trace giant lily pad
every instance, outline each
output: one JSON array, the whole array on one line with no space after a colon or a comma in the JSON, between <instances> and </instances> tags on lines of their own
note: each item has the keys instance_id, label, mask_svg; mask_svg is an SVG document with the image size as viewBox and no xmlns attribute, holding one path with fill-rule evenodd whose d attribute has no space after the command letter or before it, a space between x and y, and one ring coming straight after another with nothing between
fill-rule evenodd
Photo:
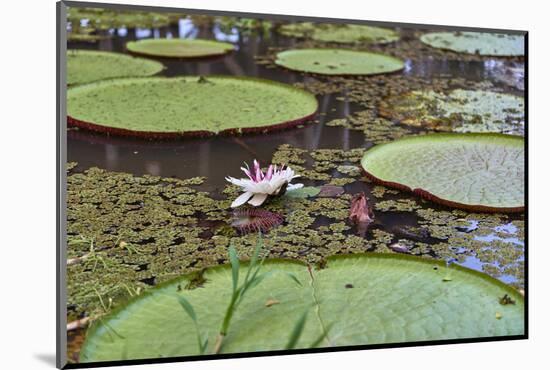
<instances>
[{"instance_id":1,"label":"giant lily pad","mask_svg":"<svg viewBox=\"0 0 550 370\"><path fill-rule=\"evenodd\" d=\"M197 39L145 39L141 40L128 42L126 46L129 51L133 53L149 56L173 58L186 58L209 57L222 55L234 49L233 45L229 43Z\"/></svg>"},{"instance_id":2,"label":"giant lily pad","mask_svg":"<svg viewBox=\"0 0 550 370\"><path fill-rule=\"evenodd\" d=\"M485 56L524 56L524 36L520 35L513 35L490 33L466 32L437 32L425 34L421 36L421 41L426 44L435 48L449 50L461 53L484 55Z\"/></svg>"},{"instance_id":3,"label":"giant lily pad","mask_svg":"<svg viewBox=\"0 0 550 370\"><path fill-rule=\"evenodd\" d=\"M109 80L68 89L68 106L69 124L102 132L124 135L147 137L205 136L220 133L264 132L270 129L283 128L299 124L313 116L317 109L317 100L312 94L285 84L258 79L238 77L186 77L173 78L142 78Z\"/></svg>"},{"instance_id":4,"label":"giant lily pad","mask_svg":"<svg viewBox=\"0 0 550 370\"><path fill-rule=\"evenodd\" d=\"M399 40L399 34L393 30L377 27L364 25L342 24L317 24L309 22L296 23L283 25L277 30L283 35L302 38L310 38L317 41L341 43L358 43L383 44L393 42Z\"/></svg>"},{"instance_id":5,"label":"giant lily pad","mask_svg":"<svg viewBox=\"0 0 550 370\"><path fill-rule=\"evenodd\" d=\"M380 103L379 110L381 115L408 125L425 127L442 131L469 132L495 132L524 135L524 99L515 95L476 90L466 90L456 89L447 94L430 91L413 91L403 95L391 96Z\"/></svg>"},{"instance_id":6,"label":"giant lily pad","mask_svg":"<svg viewBox=\"0 0 550 370\"><path fill-rule=\"evenodd\" d=\"M386 55L367 52L333 49L298 49L284 51L277 54L276 64L292 70L328 75L368 75L394 72L400 70L404 67L404 63L399 59Z\"/></svg>"},{"instance_id":7,"label":"giant lily pad","mask_svg":"<svg viewBox=\"0 0 550 370\"><path fill-rule=\"evenodd\" d=\"M221 353L236 353L278 350L284 349L294 326L304 312L308 312L307 320L295 348L309 348L325 331L326 335L318 347L327 347L467 338L520 335L524 334L524 298L512 288L484 274L454 265L446 267L444 262L408 256L372 253L372 254L330 257L323 269L310 269L302 263L280 260L265 261L263 269L272 272L245 297L235 312L230 328L221 348ZM185 287L196 286L196 277L185 276L150 290L96 323L89 331L80 355L80 362L91 362L195 355L199 354L194 324L180 306L178 297L184 297L194 306L201 333L209 339L206 353L212 353L215 340L231 295L232 273L228 265L207 269L202 276L200 287L189 289ZM288 278L288 273L294 274L301 286ZM504 296L510 304L500 303Z\"/></svg>"},{"instance_id":8,"label":"giant lily pad","mask_svg":"<svg viewBox=\"0 0 550 370\"><path fill-rule=\"evenodd\" d=\"M374 181L388 186L410 191L430 200L450 206L469 210L493 212L519 212L524 210L524 140L520 136L496 134L434 134L404 138L393 142L375 146L367 151L360 162L368 177Z\"/></svg>"},{"instance_id":9,"label":"giant lily pad","mask_svg":"<svg viewBox=\"0 0 550 370\"><path fill-rule=\"evenodd\" d=\"M73 49L67 52L67 83L71 85L87 83L105 79L125 77L138 77L154 75L163 69L163 65L157 62L141 58L137 58L119 53Z\"/></svg>"}]
</instances>

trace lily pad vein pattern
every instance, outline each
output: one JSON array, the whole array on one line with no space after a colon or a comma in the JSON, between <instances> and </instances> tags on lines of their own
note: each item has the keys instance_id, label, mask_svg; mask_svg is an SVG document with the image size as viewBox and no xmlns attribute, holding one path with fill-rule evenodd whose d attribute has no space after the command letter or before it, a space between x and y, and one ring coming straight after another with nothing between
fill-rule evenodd
<instances>
[{"instance_id":1,"label":"lily pad vein pattern","mask_svg":"<svg viewBox=\"0 0 550 370\"><path fill-rule=\"evenodd\" d=\"M327 329L328 334L320 346L336 346L479 337L523 334L523 298L517 291L483 274L455 266L446 267L444 262L422 259L417 257L374 254L331 257L324 268L309 270L306 265L295 261L269 260L264 264L264 271L272 272L237 309L230 331L223 342L222 353L234 353L283 349L295 323L305 310L309 310L308 318L296 348L308 348ZM213 343L231 292L231 270L226 265L206 270L204 285L190 290L184 289L189 280L183 277L145 293L125 307L96 323L89 333L81 354L82 362L120 359L122 353L131 358L139 358L196 355L198 350L192 322L180 308L177 297L182 294L195 308L201 329L209 335L209 343ZM506 294L516 303L502 306L498 299ZM293 273L302 284L290 283L286 273ZM276 300L278 304L266 305L269 300Z\"/></svg>"}]
</instances>

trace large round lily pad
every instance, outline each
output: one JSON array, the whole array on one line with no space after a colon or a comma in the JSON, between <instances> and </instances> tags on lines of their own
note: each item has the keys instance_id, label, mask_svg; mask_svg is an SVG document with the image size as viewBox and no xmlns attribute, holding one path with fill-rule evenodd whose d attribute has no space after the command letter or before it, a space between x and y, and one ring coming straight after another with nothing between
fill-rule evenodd
<instances>
[{"instance_id":1,"label":"large round lily pad","mask_svg":"<svg viewBox=\"0 0 550 370\"><path fill-rule=\"evenodd\" d=\"M432 134L405 138L389 143L378 145L368 150L362 159L361 164L368 177L374 181L388 186L410 191L430 200L450 206L469 210L493 212L519 212L524 210L524 141L522 137L510 135L483 133L470 134Z\"/></svg>"},{"instance_id":2,"label":"large round lily pad","mask_svg":"<svg viewBox=\"0 0 550 370\"><path fill-rule=\"evenodd\" d=\"M278 28L278 32L287 36L302 38L310 38L317 41L341 43L358 43L383 44L393 42L399 40L399 34L390 29L364 25L342 24L328 24L305 22L282 25Z\"/></svg>"},{"instance_id":3,"label":"large round lily pad","mask_svg":"<svg viewBox=\"0 0 550 370\"><path fill-rule=\"evenodd\" d=\"M126 48L133 53L149 56L172 58L188 58L209 57L223 55L234 49L233 45L229 43L197 39L144 39L136 41L131 41L126 44Z\"/></svg>"},{"instance_id":4,"label":"large round lily pad","mask_svg":"<svg viewBox=\"0 0 550 370\"><path fill-rule=\"evenodd\" d=\"M368 75L394 72L400 70L404 67L404 63L399 59L386 55L359 51L332 49L297 49L284 51L277 54L276 64L292 70L313 73L328 75Z\"/></svg>"},{"instance_id":5,"label":"large round lily pad","mask_svg":"<svg viewBox=\"0 0 550 370\"><path fill-rule=\"evenodd\" d=\"M437 32L425 34L421 36L421 41L426 44L435 48L449 50L461 53L484 55L485 56L524 56L524 36L490 33L466 32Z\"/></svg>"},{"instance_id":6,"label":"large round lily pad","mask_svg":"<svg viewBox=\"0 0 550 370\"><path fill-rule=\"evenodd\" d=\"M202 136L220 133L263 132L273 129L289 127L303 122L315 115L317 108L317 100L312 94L285 84L264 80L242 77L188 76L175 78L153 78L119 79L84 85L69 89L67 101L68 107L69 124L80 127L113 134L158 138L186 136Z\"/></svg>"},{"instance_id":7,"label":"large round lily pad","mask_svg":"<svg viewBox=\"0 0 550 370\"><path fill-rule=\"evenodd\" d=\"M142 58L137 58L119 53L73 49L67 51L67 83L70 85L82 84L107 79L126 77L140 77L153 75L159 72L163 69L163 64Z\"/></svg>"},{"instance_id":8,"label":"large round lily pad","mask_svg":"<svg viewBox=\"0 0 550 370\"><path fill-rule=\"evenodd\" d=\"M430 91L414 91L401 95L391 96L382 101L379 107L379 111L381 115L408 125L425 127L442 131L467 132L495 132L524 135L524 99L515 95L477 90L468 90L456 89L447 94Z\"/></svg>"},{"instance_id":9,"label":"large round lily pad","mask_svg":"<svg viewBox=\"0 0 550 370\"><path fill-rule=\"evenodd\" d=\"M446 267L445 263L416 257L373 253L362 255L349 255L329 258L323 269L311 269L302 263L278 260L267 261L262 269L272 272L247 294L236 311L220 353L236 353L278 350L284 349L296 324L304 312L308 312L306 322L295 348L309 348L325 331L326 335L318 347L414 342L419 341L518 335L524 334L524 302L522 296L512 288L484 274L453 265ZM196 279L190 284L190 276L185 276L150 290L96 323L89 331L80 355L80 362L90 362L197 355L199 352L194 324L179 304L178 296L184 297L194 308L202 335L209 338L206 354L211 353L232 292L232 272L228 265L205 270L198 288ZM288 273L293 273L301 285L288 278ZM241 268L241 282L247 269ZM508 304L502 304L503 297ZM186 289L190 285L196 288Z\"/></svg>"}]
</instances>

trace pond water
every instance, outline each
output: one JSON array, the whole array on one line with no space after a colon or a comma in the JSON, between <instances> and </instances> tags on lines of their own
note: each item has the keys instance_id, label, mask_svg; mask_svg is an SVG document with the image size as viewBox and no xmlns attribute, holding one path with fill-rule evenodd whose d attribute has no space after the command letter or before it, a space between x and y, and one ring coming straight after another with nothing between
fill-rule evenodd
<instances>
[{"instance_id":1,"label":"pond water","mask_svg":"<svg viewBox=\"0 0 550 370\"><path fill-rule=\"evenodd\" d=\"M319 113L316 120L301 127L265 134L230 137L226 136L164 141L155 141L109 136L72 128L68 132L68 161L79 163L73 171L77 173L92 167L139 176L148 175L185 179L199 176L208 179L196 188L210 193L213 198L220 197L227 183L224 178L229 175L239 177L239 166L256 158L263 164L269 163L282 143L310 151L321 149L350 150L356 148L368 148L374 145L360 130L325 125L332 120L344 118L366 108L348 98L346 88L341 91L318 95ZM300 83L307 85L316 82L316 78L269 65L257 63L257 57L269 54L271 48L286 48L300 45L300 41L271 32L264 33L244 32L234 28L230 34L222 32L218 27L195 27L189 20L181 20L178 25L156 29L114 29L112 37L95 43L69 42L69 48L106 50L126 53L125 42L150 37L191 37L228 41L236 44L237 50L224 57L193 60L161 60L166 67L160 74L166 76L193 75L227 75L259 77L291 84ZM425 254L488 273L506 283L522 288L524 255L523 230L519 230L517 225L523 225L523 214L500 216L496 225L493 220L479 228L479 220L475 217L452 221L469 222L470 226L455 229L467 243L455 239L443 250L420 247L411 249L411 254ZM431 58L405 58L405 68L401 75L405 77L425 79L463 79L474 82L489 81L501 91L523 96L523 92L503 84L497 78L498 71L504 66L519 66L519 62L503 59L466 60ZM411 228L423 227L430 219L408 210L395 210L387 212L376 212L376 220L366 237L374 230L382 230L394 235L392 243L402 239L414 240L427 245L435 245L446 241L441 237L410 232ZM370 195L375 186L363 180L343 185L347 194L363 191ZM443 212L451 210L428 202L421 202L420 208ZM329 226L333 221L320 215L311 227ZM385 200L414 199L411 195L387 194ZM402 29L404 39L421 30ZM322 185L323 181L306 179L305 185ZM504 244L507 249L506 257L499 257L499 250ZM211 223L204 221L201 226L218 227L221 222ZM470 243L483 242L483 247L473 250ZM352 228L341 233L352 234L357 231ZM212 236L212 232L203 232L202 237ZM307 248L298 252L307 254L311 250ZM346 177L335 172L334 177Z\"/></svg>"}]
</instances>

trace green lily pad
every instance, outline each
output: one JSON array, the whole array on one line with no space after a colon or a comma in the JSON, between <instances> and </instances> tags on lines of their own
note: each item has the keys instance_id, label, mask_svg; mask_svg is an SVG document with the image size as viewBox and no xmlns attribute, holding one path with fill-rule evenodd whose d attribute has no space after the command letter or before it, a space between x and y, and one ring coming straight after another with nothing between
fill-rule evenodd
<instances>
[{"instance_id":1,"label":"green lily pad","mask_svg":"<svg viewBox=\"0 0 550 370\"><path fill-rule=\"evenodd\" d=\"M228 43L209 40L193 39L143 39L136 41L131 41L126 44L126 47L130 52L142 55L158 57L175 58L186 58L209 57L223 55L235 49L232 44Z\"/></svg>"},{"instance_id":2,"label":"green lily pad","mask_svg":"<svg viewBox=\"0 0 550 370\"><path fill-rule=\"evenodd\" d=\"M382 101L379 107L379 113L383 116L408 125L425 127L442 131L467 132L495 132L524 135L524 99L515 95L476 90L466 90L456 89L447 94L430 91L413 91L402 95L392 96Z\"/></svg>"},{"instance_id":3,"label":"green lily pad","mask_svg":"<svg viewBox=\"0 0 550 370\"><path fill-rule=\"evenodd\" d=\"M333 49L297 49L284 51L277 54L276 64L292 70L313 73L328 75L368 75L394 72L400 70L404 67L404 63L399 59L386 55L367 52Z\"/></svg>"},{"instance_id":4,"label":"green lily pad","mask_svg":"<svg viewBox=\"0 0 550 370\"><path fill-rule=\"evenodd\" d=\"M317 187L313 187L309 186L311 187L302 187L302 188L290 191L287 191L285 194L286 197L295 198L302 198L313 197L319 194L321 189Z\"/></svg>"},{"instance_id":5,"label":"green lily pad","mask_svg":"<svg viewBox=\"0 0 550 370\"><path fill-rule=\"evenodd\" d=\"M476 54L486 56L524 56L524 36L520 35L511 35L491 33L465 32L437 32L422 35L420 39L424 43L432 47L442 49L449 50L461 53Z\"/></svg>"},{"instance_id":6,"label":"green lily pad","mask_svg":"<svg viewBox=\"0 0 550 370\"><path fill-rule=\"evenodd\" d=\"M469 134L433 134L410 137L379 145L367 150L362 159L361 164L368 177L378 183L413 192L427 199L453 207L477 211L496 212L520 212L524 210L524 141L522 137L510 135L483 133Z\"/></svg>"},{"instance_id":7,"label":"green lily pad","mask_svg":"<svg viewBox=\"0 0 550 370\"><path fill-rule=\"evenodd\" d=\"M261 269L272 272L245 297L236 311L220 353L238 353L284 349L294 327L304 312L308 312L306 322L295 348L309 348L325 331L326 335L318 347L327 347L517 335L524 335L524 301L522 296L512 288L484 274L454 265L446 267L444 262L403 255L374 253L331 257L322 269L310 269L302 263L280 260L267 260ZM80 362L89 362L199 355L194 323L181 307L177 297L184 297L194 308L202 335L209 337L206 353L211 353L232 291L232 272L229 265L207 269L202 276L204 284L189 290L191 276L184 276L146 292L93 325L81 350ZM515 304L503 305L498 302L506 294ZM288 273L294 274L301 286L289 279Z\"/></svg>"},{"instance_id":8,"label":"green lily pad","mask_svg":"<svg viewBox=\"0 0 550 370\"><path fill-rule=\"evenodd\" d=\"M283 25L278 29L279 33L288 36L302 38L310 38L317 41L341 43L358 43L383 44L393 42L399 40L399 34L393 30L377 27L364 25L342 24L317 24L309 22L298 23Z\"/></svg>"},{"instance_id":9,"label":"green lily pad","mask_svg":"<svg viewBox=\"0 0 550 370\"><path fill-rule=\"evenodd\" d=\"M159 72L164 68L162 64L157 62L141 58L137 58L119 53L72 49L67 51L67 83L70 85L82 84L107 79L126 77L141 77L153 75Z\"/></svg>"},{"instance_id":10,"label":"green lily pad","mask_svg":"<svg viewBox=\"0 0 550 370\"><path fill-rule=\"evenodd\" d=\"M110 80L80 86L69 89L67 101L68 107L69 124L80 127L113 134L147 137L158 137L202 136L220 133L263 132L297 125L311 118L317 111L317 100L312 94L286 84L264 80L243 77L187 76L175 78L142 78Z\"/></svg>"}]
</instances>

